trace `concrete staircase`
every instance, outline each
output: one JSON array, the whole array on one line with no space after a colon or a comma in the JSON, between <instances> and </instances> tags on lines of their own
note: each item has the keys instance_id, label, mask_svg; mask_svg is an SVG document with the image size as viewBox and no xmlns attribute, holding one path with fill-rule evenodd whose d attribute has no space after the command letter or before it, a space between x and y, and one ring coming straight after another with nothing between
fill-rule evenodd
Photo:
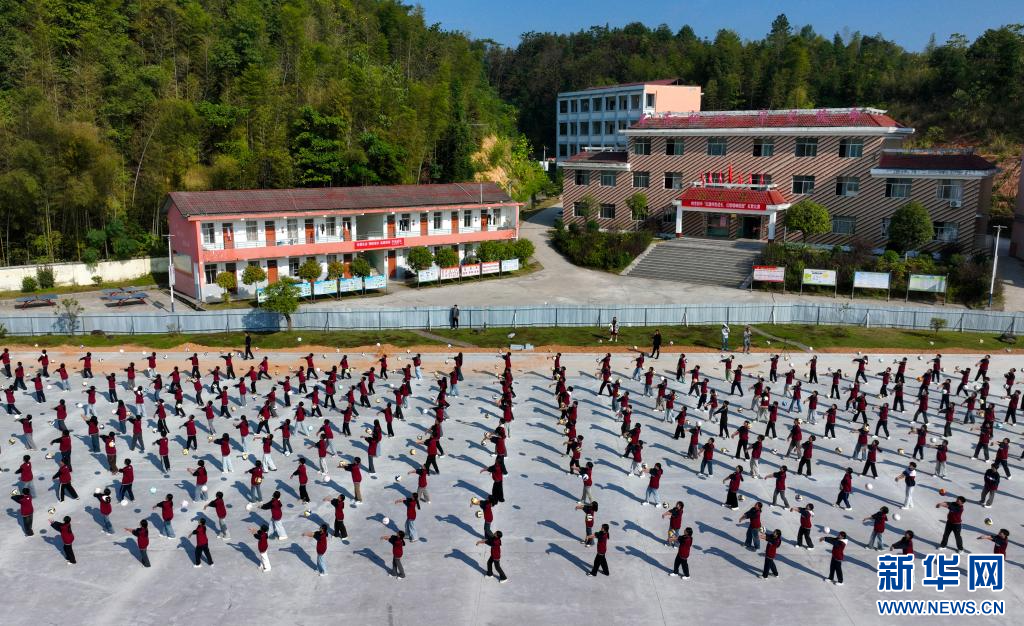
<instances>
[{"instance_id":1,"label":"concrete staircase","mask_svg":"<svg viewBox=\"0 0 1024 626\"><path fill-rule=\"evenodd\" d=\"M625 275L680 282L738 287L744 286L751 272L751 267L765 245L761 242L746 240L719 240L688 238L679 238L654 245L626 271Z\"/></svg>"}]
</instances>

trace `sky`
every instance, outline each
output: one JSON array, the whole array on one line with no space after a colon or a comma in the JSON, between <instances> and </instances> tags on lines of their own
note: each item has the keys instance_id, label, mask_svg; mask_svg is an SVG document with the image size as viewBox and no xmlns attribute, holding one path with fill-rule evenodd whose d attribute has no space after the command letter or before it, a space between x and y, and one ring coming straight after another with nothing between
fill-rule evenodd
<instances>
[{"instance_id":1,"label":"sky","mask_svg":"<svg viewBox=\"0 0 1024 626\"><path fill-rule=\"evenodd\" d=\"M641 3L617 0L425 0L409 0L422 6L428 23L440 22L445 29L467 32L475 38L489 39L514 47L524 32L573 32L597 25L621 26L638 20L652 27L665 22L673 31L688 23L701 38L713 38L717 31L724 28L735 30L745 39L760 39L767 33L775 16L784 12L793 26L812 25L816 32L829 36L859 31L865 34L880 34L909 50L918 51L924 48L933 33L940 44L953 33L962 33L972 40L989 28L1024 21L1024 2L1017 0L792 0L770 2L761 0L645 0Z\"/></svg>"}]
</instances>

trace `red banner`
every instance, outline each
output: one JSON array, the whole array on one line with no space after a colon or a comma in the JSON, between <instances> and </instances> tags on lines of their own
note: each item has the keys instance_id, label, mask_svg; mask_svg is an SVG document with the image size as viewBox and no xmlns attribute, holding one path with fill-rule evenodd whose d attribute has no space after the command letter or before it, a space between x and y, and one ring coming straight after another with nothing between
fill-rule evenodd
<instances>
[{"instance_id":1,"label":"red banner","mask_svg":"<svg viewBox=\"0 0 1024 626\"><path fill-rule=\"evenodd\" d=\"M761 203L733 202L729 202L706 200L696 200L684 199L681 203L683 207L696 208L704 208L730 210L766 211L768 205Z\"/></svg>"},{"instance_id":2,"label":"red banner","mask_svg":"<svg viewBox=\"0 0 1024 626\"><path fill-rule=\"evenodd\" d=\"M404 238L387 238L389 239L365 240L357 240L354 246L356 250L362 250L396 247L404 247Z\"/></svg>"}]
</instances>

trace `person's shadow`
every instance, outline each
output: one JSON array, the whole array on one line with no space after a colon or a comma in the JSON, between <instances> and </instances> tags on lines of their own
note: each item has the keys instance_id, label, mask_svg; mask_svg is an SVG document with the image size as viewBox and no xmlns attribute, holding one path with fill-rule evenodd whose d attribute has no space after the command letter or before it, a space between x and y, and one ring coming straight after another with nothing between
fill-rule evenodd
<instances>
[{"instance_id":1,"label":"person's shadow","mask_svg":"<svg viewBox=\"0 0 1024 626\"><path fill-rule=\"evenodd\" d=\"M282 552L291 553L296 555L299 560L310 568L310 569L317 570L316 564L312 559L307 551L298 544L293 542L291 545L278 551Z\"/></svg>"},{"instance_id":2,"label":"person's shadow","mask_svg":"<svg viewBox=\"0 0 1024 626\"><path fill-rule=\"evenodd\" d=\"M435 515L435 519L439 521L448 523L465 531L472 536L477 536L477 534L472 527L457 516L450 514L446 516Z\"/></svg>"},{"instance_id":3,"label":"person's shadow","mask_svg":"<svg viewBox=\"0 0 1024 626\"><path fill-rule=\"evenodd\" d=\"M461 550L452 548L452 551L444 556L445 559L452 558L459 560L481 574L486 575L486 570L480 566L478 562L467 554Z\"/></svg>"},{"instance_id":4,"label":"person's shadow","mask_svg":"<svg viewBox=\"0 0 1024 626\"><path fill-rule=\"evenodd\" d=\"M590 571L591 567L588 563L574 554L554 543L549 543L545 554L553 554L561 557L580 569L586 572Z\"/></svg>"},{"instance_id":5,"label":"person's shadow","mask_svg":"<svg viewBox=\"0 0 1024 626\"><path fill-rule=\"evenodd\" d=\"M575 541L581 539L568 530L552 520L549 519L537 522L537 525L551 529L569 539Z\"/></svg>"},{"instance_id":6,"label":"person's shadow","mask_svg":"<svg viewBox=\"0 0 1024 626\"><path fill-rule=\"evenodd\" d=\"M113 544L126 550L141 563L141 554L138 549L136 541L132 539L125 539Z\"/></svg>"},{"instance_id":7,"label":"person's shadow","mask_svg":"<svg viewBox=\"0 0 1024 626\"><path fill-rule=\"evenodd\" d=\"M235 543L227 543L228 546L241 553L243 556L257 565L261 564L258 554L246 543L240 541Z\"/></svg>"},{"instance_id":8,"label":"person's shadow","mask_svg":"<svg viewBox=\"0 0 1024 626\"><path fill-rule=\"evenodd\" d=\"M354 554L360 555L379 567L389 574L391 573L391 569L379 555L371 549L367 547L354 551Z\"/></svg>"},{"instance_id":9,"label":"person's shadow","mask_svg":"<svg viewBox=\"0 0 1024 626\"><path fill-rule=\"evenodd\" d=\"M195 551L194 547L190 541L185 537L180 537L178 540L178 544L177 548L183 550L190 562L190 563L195 564Z\"/></svg>"}]
</instances>

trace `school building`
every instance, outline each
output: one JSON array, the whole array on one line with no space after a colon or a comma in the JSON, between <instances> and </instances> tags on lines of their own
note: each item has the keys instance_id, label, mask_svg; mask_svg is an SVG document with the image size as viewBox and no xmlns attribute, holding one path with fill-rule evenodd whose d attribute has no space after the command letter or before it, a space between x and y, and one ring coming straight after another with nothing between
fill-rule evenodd
<instances>
[{"instance_id":1,"label":"school building","mask_svg":"<svg viewBox=\"0 0 1024 626\"><path fill-rule=\"evenodd\" d=\"M915 131L874 108L829 108L809 110L653 112L618 132L627 140L624 148L585 149L560 164L564 168L563 217L566 224L584 222L586 213L604 229L634 229L644 215L634 215L626 201L637 192L645 195L649 204L648 219L660 220L661 231L681 237L796 241L800 234L784 230L782 218L789 207L805 198L827 206L833 225L830 233L808 239L815 244L848 244L857 237L881 248L887 240L890 217L896 209L915 199L929 210L935 229L935 240L925 247L931 251L954 243L965 253L985 247L995 165L968 150L911 150L903 144Z\"/></svg>"},{"instance_id":2,"label":"school building","mask_svg":"<svg viewBox=\"0 0 1024 626\"><path fill-rule=\"evenodd\" d=\"M236 274L239 294L252 297L256 289L286 276L296 276L299 266L310 258L321 264L325 279L327 264L340 260L345 266L346 278L351 277L350 264L357 254L368 259L376 274L397 280L407 276L406 255L411 247L426 246L435 254L439 248L450 247L458 252L460 260L471 257L481 241L517 239L519 206L494 183L453 184L175 192L167 195L163 208L167 213L174 257L175 289L201 302L221 298L222 290L214 281L220 271ZM265 270L268 281L251 287L240 282L245 266L256 264Z\"/></svg>"}]
</instances>

